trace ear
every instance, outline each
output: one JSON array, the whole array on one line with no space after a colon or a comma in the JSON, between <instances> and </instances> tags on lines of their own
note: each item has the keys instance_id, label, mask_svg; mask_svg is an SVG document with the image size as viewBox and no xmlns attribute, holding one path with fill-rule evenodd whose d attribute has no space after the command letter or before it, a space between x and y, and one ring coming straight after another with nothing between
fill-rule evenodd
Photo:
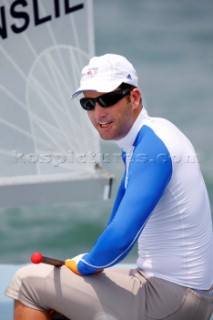
<instances>
[{"instance_id":1,"label":"ear","mask_svg":"<svg viewBox=\"0 0 213 320\"><path fill-rule=\"evenodd\" d=\"M130 95L133 108L135 110L142 107L142 96L140 90L137 88L135 88L131 91L131 95Z\"/></svg>"}]
</instances>

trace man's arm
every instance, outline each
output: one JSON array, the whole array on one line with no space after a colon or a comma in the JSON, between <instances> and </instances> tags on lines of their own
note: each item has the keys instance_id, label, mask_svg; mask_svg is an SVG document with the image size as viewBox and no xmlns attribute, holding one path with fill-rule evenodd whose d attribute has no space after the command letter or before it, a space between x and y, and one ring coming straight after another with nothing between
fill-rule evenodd
<instances>
[{"instance_id":1,"label":"man's arm","mask_svg":"<svg viewBox=\"0 0 213 320\"><path fill-rule=\"evenodd\" d=\"M163 143L155 134L151 134L145 142L135 150L133 156L139 155L143 150L143 154L147 154L151 160L144 162L138 158L130 164L129 171L129 182L117 209L106 228L96 242L90 253L84 255L77 263L77 269L79 274L91 274L100 270L111 266L121 261L127 255L134 245L152 212L162 195L171 177L172 171L172 165L170 156L168 151ZM164 157L159 157L159 155Z\"/></svg>"}]
</instances>

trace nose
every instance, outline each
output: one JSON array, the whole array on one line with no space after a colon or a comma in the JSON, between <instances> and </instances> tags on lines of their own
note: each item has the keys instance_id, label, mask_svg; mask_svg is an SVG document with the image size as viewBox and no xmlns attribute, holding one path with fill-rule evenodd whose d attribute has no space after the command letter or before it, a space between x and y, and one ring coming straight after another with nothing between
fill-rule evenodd
<instances>
[{"instance_id":1,"label":"nose","mask_svg":"<svg viewBox=\"0 0 213 320\"><path fill-rule=\"evenodd\" d=\"M98 102L96 102L94 111L95 115L96 118L99 119L106 117L108 114L107 108L102 107Z\"/></svg>"}]
</instances>

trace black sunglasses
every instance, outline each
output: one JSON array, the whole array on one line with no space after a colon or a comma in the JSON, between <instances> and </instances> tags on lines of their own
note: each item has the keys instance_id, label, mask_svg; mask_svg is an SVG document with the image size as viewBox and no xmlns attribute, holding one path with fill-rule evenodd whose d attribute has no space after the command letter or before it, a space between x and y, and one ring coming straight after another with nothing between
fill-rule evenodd
<instances>
[{"instance_id":1,"label":"black sunglasses","mask_svg":"<svg viewBox=\"0 0 213 320\"><path fill-rule=\"evenodd\" d=\"M94 110L96 102L100 104L101 107L106 108L111 106L115 104L130 92L133 88L126 88L128 89L124 89L111 92L104 94L96 98L87 98L85 97L80 99L80 103L83 109L88 110Z\"/></svg>"}]
</instances>

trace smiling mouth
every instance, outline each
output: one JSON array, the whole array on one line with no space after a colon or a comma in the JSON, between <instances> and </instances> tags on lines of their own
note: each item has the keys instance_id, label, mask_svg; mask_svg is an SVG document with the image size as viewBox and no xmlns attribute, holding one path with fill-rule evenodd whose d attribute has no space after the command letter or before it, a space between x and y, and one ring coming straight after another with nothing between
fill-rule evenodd
<instances>
[{"instance_id":1,"label":"smiling mouth","mask_svg":"<svg viewBox=\"0 0 213 320\"><path fill-rule=\"evenodd\" d=\"M100 122L98 123L101 128L108 128L112 123L112 121L108 121L110 122Z\"/></svg>"}]
</instances>

